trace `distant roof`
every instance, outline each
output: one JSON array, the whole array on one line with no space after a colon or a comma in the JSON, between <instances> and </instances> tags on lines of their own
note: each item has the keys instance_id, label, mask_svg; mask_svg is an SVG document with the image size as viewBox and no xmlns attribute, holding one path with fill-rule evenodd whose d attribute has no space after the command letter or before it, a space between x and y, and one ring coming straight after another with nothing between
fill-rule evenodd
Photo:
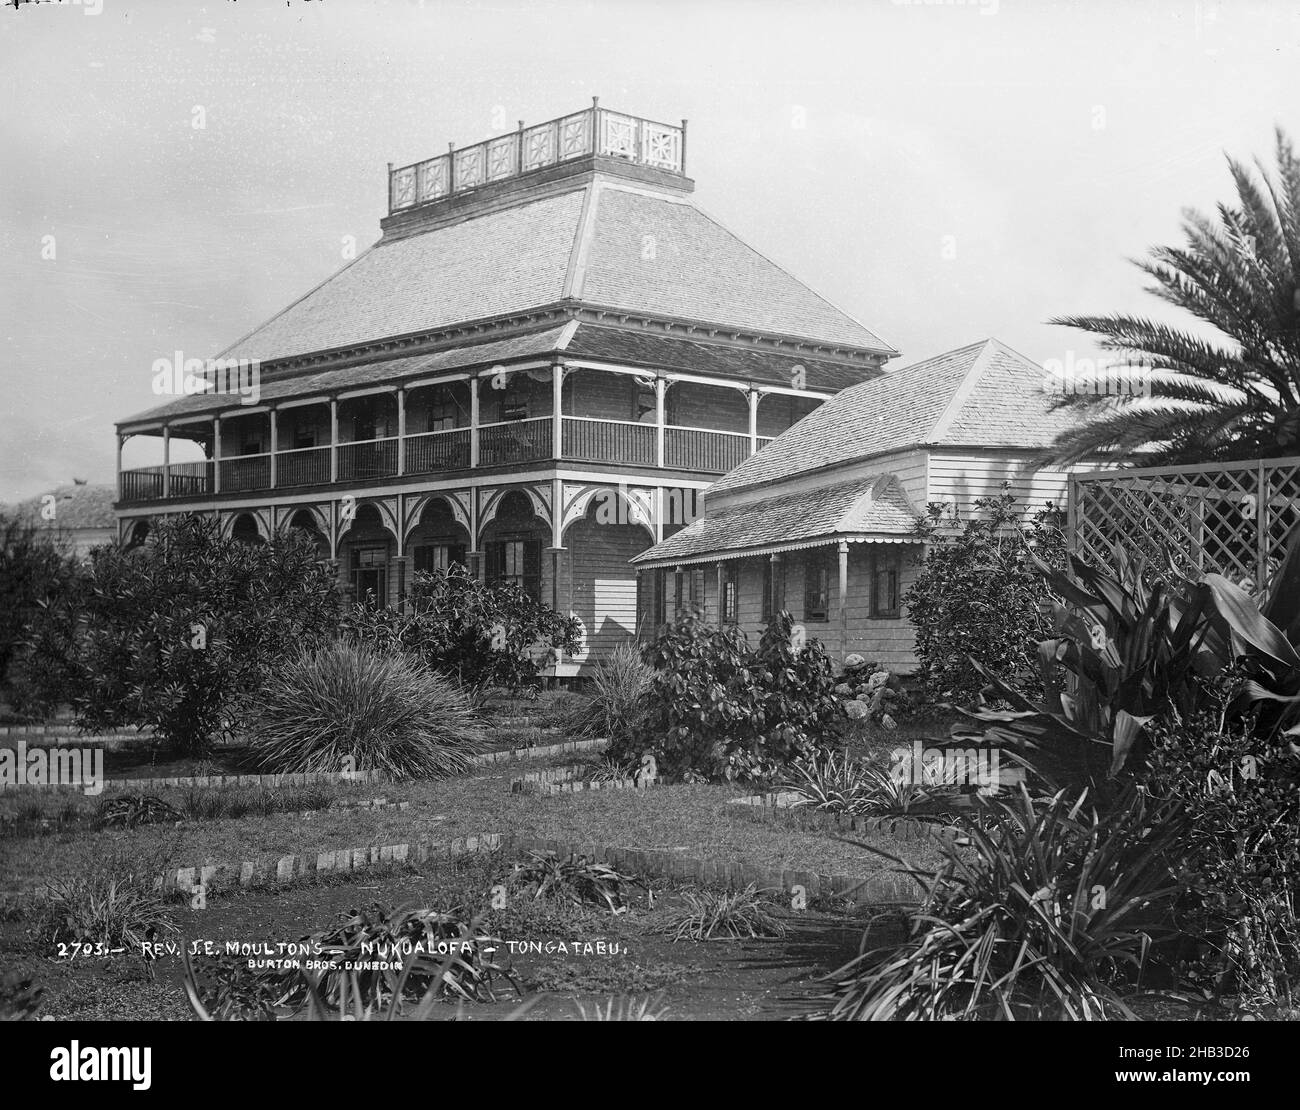
<instances>
[{"instance_id":1,"label":"distant roof","mask_svg":"<svg viewBox=\"0 0 1300 1110\"><path fill-rule=\"evenodd\" d=\"M708 488L708 496L783 479L796 474L925 445L1021 449L1045 448L1078 418L1068 410L1053 409L1054 395L1044 388L1044 369L995 339L988 339L874 377L837 394Z\"/></svg>"},{"instance_id":2,"label":"distant roof","mask_svg":"<svg viewBox=\"0 0 1300 1110\"><path fill-rule=\"evenodd\" d=\"M30 520L39 525L46 525L61 530L116 529L116 520L113 510L117 490L111 485L70 484L59 487L15 505L9 511L16 517ZM48 496L54 496L55 518L51 521L45 521L40 514L48 502L43 499Z\"/></svg>"},{"instance_id":3,"label":"distant roof","mask_svg":"<svg viewBox=\"0 0 1300 1110\"><path fill-rule=\"evenodd\" d=\"M886 473L776 497L708 514L630 561L635 564L664 566L742 556L814 545L811 541L843 538L903 543L915 538L917 516L894 474Z\"/></svg>"},{"instance_id":4,"label":"distant roof","mask_svg":"<svg viewBox=\"0 0 1300 1110\"><path fill-rule=\"evenodd\" d=\"M461 323L526 312L562 301L893 355L892 347L698 209L686 196L628 185L596 173L572 178L572 188L484 211L395 238L386 237L339 272L223 352L221 357L258 359L267 362L446 328Z\"/></svg>"}]
</instances>

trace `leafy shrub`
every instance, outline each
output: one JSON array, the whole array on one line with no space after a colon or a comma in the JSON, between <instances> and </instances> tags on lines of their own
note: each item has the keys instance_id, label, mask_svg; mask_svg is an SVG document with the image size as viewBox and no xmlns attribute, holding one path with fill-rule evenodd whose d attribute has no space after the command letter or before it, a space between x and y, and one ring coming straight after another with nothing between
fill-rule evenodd
<instances>
[{"instance_id":1,"label":"leafy shrub","mask_svg":"<svg viewBox=\"0 0 1300 1110\"><path fill-rule=\"evenodd\" d=\"M785 936L786 930L783 922L772 914L760 896L755 885L751 884L741 891L687 891L683 893L685 905L664 928L664 932L675 942L683 940L703 941L723 936L736 939Z\"/></svg>"},{"instance_id":2,"label":"leafy shrub","mask_svg":"<svg viewBox=\"0 0 1300 1110\"><path fill-rule=\"evenodd\" d=\"M260 546L222 537L215 519L187 516L159 522L141 548L129 550L111 545L95 549L87 575L33 624L34 661L45 669L54 688L47 700L55 701L66 691L80 725L93 730L132 725L153 727L159 736L183 751L201 753L216 734L229 734L239 720L242 700L261 687L278 662L292 650L319 640L330 631L336 616L337 588L332 572L318 561L314 544L302 535L279 536Z\"/></svg>"},{"instance_id":3,"label":"leafy shrub","mask_svg":"<svg viewBox=\"0 0 1300 1110\"><path fill-rule=\"evenodd\" d=\"M642 660L639 650L632 643L622 643L595 663L585 697L575 699L560 723L569 736L599 737L625 742L640 729L648 707L649 694L654 680L654 670Z\"/></svg>"},{"instance_id":4,"label":"leafy shrub","mask_svg":"<svg viewBox=\"0 0 1300 1110\"><path fill-rule=\"evenodd\" d=\"M105 800L99 806L97 816L99 823L106 828L133 828L143 825L178 821L182 819L182 813L157 795L127 795Z\"/></svg>"},{"instance_id":5,"label":"leafy shrub","mask_svg":"<svg viewBox=\"0 0 1300 1110\"><path fill-rule=\"evenodd\" d=\"M1169 867L1183 828L1176 809L1150 806L1136 793L1106 817L1085 810L1083 797L1070 802L1063 792L1036 804L1024 790L1016 798L983 800L979 817L966 820L963 845L941 844L946 866L928 879L930 890L922 907L911 916L911 935L900 945L881 951L866 951L832 975L835 999L827 1016L840 1020L1134 1019L1127 1000L1137 990L1154 944L1172 934L1169 915L1179 886Z\"/></svg>"},{"instance_id":6,"label":"leafy shrub","mask_svg":"<svg viewBox=\"0 0 1300 1110\"><path fill-rule=\"evenodd\" d=\"M562 859L552 852L529 852L526 859L515 864L508 880L511 887L524 891L535 900L558 899L575 905L594 904L602 906L614 914L625 912L627 907L623 894L624 884L645 885L640 879L621 873L609 866L581 856Z\"/></svg>"},{"instance_id":7,"label":"leafy shrub","mask_svg":"<svg viewBox=\"0 0 1300 1110\"><path fill-rule=\"evenodd\" d=\"M714 628L690 613L664 629L647 652L655 669L647 714L636 734L626 743L611 745L610 755L637 760L646 751L654 753L660 773L687 781L771 778L786 765L813 752L843 718L841 703L834 693L834 664L816 639L797 649L792 643L790 614L782 612L767 626L756 651L737 627Z\"/></svg>"},{"instance_id":8,"label":"leafy shrub","mask_svg":"<svg viewBox=\"0 0 1300 1110\"><path fill-rule=\"evenodd\" d=\"M252 706L249 738L252 755L262 765L278 773L379 770L395 777L444 777L465 772L472 766L470 756L482 750L482 734L472 709L456 686L404 654L382 655L371 649L340 642L300 656L283 668L277 682L261 691Z\"/></svg>"},{"instance_id":9,"label":"leafy shrub","mask_svg":"<svg viewBox=\"0 0 1300 1110\"><path fill-rule=\"evenodd\" d=\"M1200 951L1189 952L1182 972L1196 988L1216 997L1235 991L1243 1007L1295 1006L1295 984L1300 982L1300 923L1297 919L1296 875L1300 875L1300 759L1287 746L1256 737L1244 730L1223 731L1215 715L1203 714L1185 723L1154 726L1150 753L1140 776L1145 789L1153 796L1179 803L1188 815L1187 829L1179 846L1188 881L1177 905L1177 925Z\"/></svg>"},{"instance_id":10,"label":"leafy shrub","mask_svg":"<svg viewBox=\"0 0 1300 1110\"><path fill-rule=\"evenodd\" d=\"M57 603L65 592L73 590L80 573L76 561L33 521L0 513L0 689L5 686L11 660L21 652L30 624L44 606ZM17 700L21 703L33 700L32 694L40 688L39 667L16 667ZM44 716L54 706L42 705L38 696L30 707L35 715Z\"/></svg>"},{"instance_id":11,"label":"leafy shrub","mask_svg":"<svg viewBox=\"0 0 1300 1110\"><path fill-rule=\"evenodd\" d=\"M1004 485L1000 496L977 499L973 512L961 524L943 515L944 506L932 503L918 530L929 546L916 580L902 599L916 632L917 677L927 700L965 704L974 700L992 674L1033 696L1041 692L1036 643L1051 634L1047 607L1053 599L1047 582L1038 571L1035 559L1055 567L1065 560L1061 515L1052 505L1026 518Z\"/></svg>"},{"instance_id":12,"label":"leafy shrub","mask_svg":"<svg viewBox=\"0 0 1300 1110\"><path fill-rule=\"evenodd\" d=\"M1121 547L1114 548L1115 571L1093 567L1071 556L1072 575L1042 563L1040 573L1065 604L1054 604L1054 637L1039 644L1045 694L1038 704L973 660L1010 711L984 709L969 714L992 740L1029 749L1039 770L1067 781L1101 781L1106 771L1115 776L1132 754L1141 752L1144 729L1155 720L1187 721L1213 705L1215 683L1233 687L1229 716L1236 721L1250 720L1252 730L1265 737L1285 734L1300 717L1300 654L1243 590L1218 574L1169 581L1147 573L1144 561L1131 561Z\"/></svg>"},{"instance_id":13,"label":"leafy shrub","mask_svg":"<svg viewBox=\"0 0 1300 1110\"><path fill-rule=\"evenodd\" d=\"M355 605L344 617L343 635L351 642L385 652L400 651L417 656L427 667L471 689L528 687L558 651L577 651L578 622L531 598L519 585L507 582L483 584L457 564L446 572L416 574L404 613Z\"/></svg>"}]
</instances>

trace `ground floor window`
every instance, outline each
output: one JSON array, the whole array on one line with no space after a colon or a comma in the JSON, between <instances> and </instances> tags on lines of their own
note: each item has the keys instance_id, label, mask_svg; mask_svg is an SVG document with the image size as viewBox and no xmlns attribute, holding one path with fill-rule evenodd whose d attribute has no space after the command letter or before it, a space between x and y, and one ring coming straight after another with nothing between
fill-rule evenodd
<instances>
[{"instance_id":1,"label":"ground floor window","mask_svg":"<svg viewBox=\"0 0 1300 1110\"><path fill-rule=\"evenodd\" d=\"M704 570L700 566L674 572L674 615L680 617L693 608L704 608Z\"/></svg>"},{"instance_id":2,"label":"ground floor window","mask_svg":"<svg viewBox=\"0 0 1300 1110\"><path fill-rule=\"evenodd\" d=\"M532 599L541 601L541 559L542 545L540 540L517 537L513 537L485 544L487 583L510 582L520 586Z\"/></svg>"},{"instance_id":3,"label":"ground floor window","mask_svg":"<svg viewBox=\"0 0 1300 1110\"><path fill-rule=\"evenodd\" d=\"M811 622L825 622L829 620L832 572L832 548L823 548L810 550L805 556L804 607L804 620Z\"/></svg>"},{"instance_id":4,"label":"ground floor window","mask_svg":"<svg viewBox=\"0 0 1300 1110\"><path fill-rule=\"evenodd\" d=\"M901 568L901 556L895 552L879 552L874 555L872 561L871 586L871 615L873 619L889 619L901 617L901 595L900 590Z\"/></svg>"},{"instance_id":5,"label":"ground floor window","mask_svg":"<svg viewBox=\"0 0 1300 1110\"><path fill-rule=\"evenodd\" d=\"M762 586L763 593L762 602L762 619L765 624L770 622L775 613L780 612L785 606L785 574L783 561L779 556L774 559L770 558L763 559Z\"/></svg>"},{"instance_id":6,"label":"ground floor window","mask_svg":"<svg viewBox=\"0 0 1300 1110\"><path fill-rule=\"evenodd\" d=\"M446 573L452 564L467 565L465 544L436 543L416 545L413 549L413 565L415 573Z\"/></svg>"},{"instance_id":7,"label":"ground floor window","mask_svg":"<svg viewBox=\"0 0 1300 1110\"><path fill-rule=\"evenodd\" d=\"M720 608L720 618L722 623L738 623L739 562L733 560L722 564Z\"/></svg>"},{"instance_id":8,"label":"ground floor window","mask_svg":"<svg viewBox=\"0 0 1300 1110\"><path fill-rule=\"evenodd\" d=\"M350 578L355 598L360 603L377 609L386 603L387 588L387 550L382 547L353 548L350 558Z\"/></svg>"}]
</instances>

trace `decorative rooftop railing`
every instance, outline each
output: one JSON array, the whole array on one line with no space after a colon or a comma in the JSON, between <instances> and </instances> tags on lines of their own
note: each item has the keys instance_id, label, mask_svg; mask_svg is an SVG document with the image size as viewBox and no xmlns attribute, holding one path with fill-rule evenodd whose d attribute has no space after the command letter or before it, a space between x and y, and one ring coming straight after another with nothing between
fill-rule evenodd
<instances>
[{"instance_id":1,"label":"decorative rooftop railing","mask_svg":"<svg viewBox=\"0 0 1300 1110\"><path fill-rule=\"evenodd\" d=\"M591 108L526 128L521 120L517 131L457 150L452 143L447 154L396 169L389 168L390 213L432 202L578 158L598 154L673 173L684 174L686 123L671 125L600 108L596 97Z\"/></svg>"}]
</instances>

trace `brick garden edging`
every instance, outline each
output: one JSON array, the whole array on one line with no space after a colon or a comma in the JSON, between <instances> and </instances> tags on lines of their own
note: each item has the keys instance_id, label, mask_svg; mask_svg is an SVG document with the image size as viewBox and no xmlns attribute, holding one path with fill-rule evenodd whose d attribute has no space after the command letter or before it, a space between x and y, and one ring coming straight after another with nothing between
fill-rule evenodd
<instances>
[{"instance_id":1,"label":"brick garden edging","mask_svg":"<svg viewBox=\"0 0 1300 1110\"><path fill-rule=\"evenodd\" d=\"M580 776L588 768L580 763L539 771L525 773L520 777L510 781L511 793L540 795L544 796L598 790L620 790L643 789L632 776L601 780L584 780ZM659 780L652 780L651 785Z\"/></svg>"},{"instance_id":2,"label":"brick garden edging","mask_svg":"<svg viewBox=\"0 0 1300 1110\"><path fill-rule=\"evenodd\" d=\"M586 739L588 740L565 741L550 745L517 748L488 753L473 757L473 762L480 765L548 757L568 753L604 750L611 742L606 738Z\"/></svg>"},{"instance_id":3,"label":"brick garden edging","mask_svg":"<svg viewBox=\"0 0 1300 1110\"><path fill-rule=\"evenodd\" d=\"M93 742L108 740L135 739L145 740L155 738L152 729L141 730L131 727L104 730L83 735L74 724L56 724L50 725L32 724L0 726L0 737L13 737L21 739L30 737L58 739L73 739Z\"/></svg>"},{"instance_id":4,"label":"brick garden edging","mask_svg":"<svg viewBox=\"0 0 1300 1110\"><path fill-rule=\"evenodd\" d=\"M316 854L267 857L234 865L216 864L167 871L154 882L157 889L191 892L198 886L217 889L252 886L261 882L289 882L323 875L362 871L372 867L458 857L480 851L551 852L560 857L586 856L625 872L740 890L750 885L790 893L800 886L808 900L822 895L842 897L857 906L919 902L918 885L906 876L889 874L862 877L792 870L771 870L743 864L697 859L676 851L616 847L489 833L440 844L426 841L325 851Z\"/></svg>"},{"instance_id":5,"label":"brick garden edging","mask_svg":"<svg viewBox=\"0 0 1300 1110\"><path fill-rule=\"evenodd\" d=\"M130 790L187 787L215 788L229 786L275 787L330 782L366 783L391 781L384 773L376 771L320 772L268 775L224 775L126 779L105 779L104 790ZM608 745L609 739L598 738L589 740L567 741L551 745L527 747L484 753L470 757L470 763L475 766L542 758L569 753L601 750ZM51 791L66 790L82 791L85 784L43 784L21 783L0 787L0 794L13 790Z\"/></svg>"},{"instance_id":6,"label":"brick garden edging","mask_svg":"<svg viewBox=\"0 0 1300 1110\"><path fill-rule=\"evenodd\" d=\"M755 820L781 823L793 828L865 833L881 833L901 841L916 841L930 839L951 844L965 836L965 831L957 827L900 816L856 816L816 809L810 806L791 806L790 800L801 796L793 792L777 792L732 799L727 803L746 807L744 812Z\"/></svg>"}]
</instances>

